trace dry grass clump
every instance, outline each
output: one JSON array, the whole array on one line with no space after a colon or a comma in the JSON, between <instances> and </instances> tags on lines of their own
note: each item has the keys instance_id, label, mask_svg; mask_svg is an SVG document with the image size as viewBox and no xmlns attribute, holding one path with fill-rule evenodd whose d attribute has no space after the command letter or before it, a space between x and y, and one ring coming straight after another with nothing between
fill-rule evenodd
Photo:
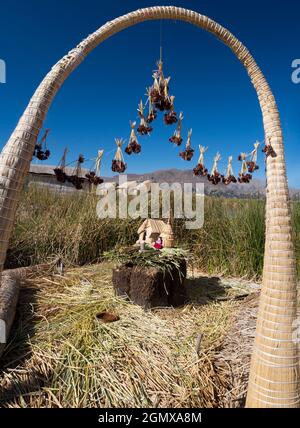
<instances>
[{"instance_id":1,"label":"dry grass clump","mask_svg":"<svg viewBox=\"0 0 300 428\"><path fill-rule=\"evenodd\" d=\"M3 359L3 370L0 376L0 406L5 407L212 407L221 406L227 383L226 376L215 371L214 355L230 325L237 303L231 299L218 302L211 296L226 295L227 291L221 284L198 282L192 278L188 284L191 302L187 306L177 309L158 309L147 312L129 302L114 296L111 284L111 267L106 264L69 270L65 277L49 277L28 279L24 285L19 306L18 322ZM100 323L96 315L106 311L116 314L120 319L112 323Z\"/></svg>"}]
</instances>

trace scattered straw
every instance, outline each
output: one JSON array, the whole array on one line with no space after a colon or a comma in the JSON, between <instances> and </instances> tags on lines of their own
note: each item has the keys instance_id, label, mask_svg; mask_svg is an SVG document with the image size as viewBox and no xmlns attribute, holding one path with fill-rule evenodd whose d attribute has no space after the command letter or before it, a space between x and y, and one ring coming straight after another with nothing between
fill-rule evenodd
<instances>
[{"instance_id":1,"label":"scattered straw","mask_svg":"<svg viewBox=\"0 0 300 428\"><path fill-rule=\"evenodd\" d=\"M215 356L224 336L230 327L233 316L239 305L228 285L224 287L214 279L190 279L188 285L190 304L180 309L158 309L146 312L141 308L114 296L111 284L111 266L104 264L69 270L64 277L54 276L27 279L21 294L18 320L11 342L8 346L2 363L4 368L0 374L0 406L5 407L216 407L225 403L229 380L225 372L216 369ZM107 324L98 321L96 315L108 311L120 317L119 321ZM222 301L215 300L221 296Z\"/></svg>"}]
</instances>

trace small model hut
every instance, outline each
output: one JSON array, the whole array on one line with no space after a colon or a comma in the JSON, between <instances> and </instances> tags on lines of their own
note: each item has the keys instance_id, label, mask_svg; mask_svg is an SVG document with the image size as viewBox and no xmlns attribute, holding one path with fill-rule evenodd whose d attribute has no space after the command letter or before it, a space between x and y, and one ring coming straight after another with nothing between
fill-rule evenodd
<instances>
[{"instance_id":1,"label":"small model hut","mask_svg":"<svg viewBox=\"0 0 300 428\"><path fill-rule=\"evenodd\" d=\"M145 243L152 246L161 236L163 243L164 248L174 248L174 234L169 220L167 224L163 220L146 219L139 229L138 228L139 240L136 242L139 243L145 240Z\"/></svg>"}]
</instances>

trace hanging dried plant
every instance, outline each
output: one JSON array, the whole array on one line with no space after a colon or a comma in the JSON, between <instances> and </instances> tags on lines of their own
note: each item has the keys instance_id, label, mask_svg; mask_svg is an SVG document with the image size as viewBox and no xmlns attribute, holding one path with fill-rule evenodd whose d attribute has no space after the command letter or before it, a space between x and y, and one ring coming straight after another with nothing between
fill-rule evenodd
<instances>
[{"instance_id":1,"label":"hanging dried plant","mask_svg":"<svg viewBox=\"0 0 300 428\"><path fill-rule=\"evenodd\" d=\"M251 158L250 159L247 163L248 172L252 174L253 173L259 169L259 166L257 165L258 149L260 145L259 141L254 144L254 149L250 154Z\"/></svg>"},{"instance_id":2,"label":"hanging dried plant","mask_svg":"<svg viewBox=\"0 0 300 428\"><path fill-rule=\"evenodd\" d=\"M194 169L193 171L195 176L206 176L208 175L208 171L204 163L204 154L207 152L208 148L209 147L206 147L199 145L200 155L198 162L198 163Z\"/></svg>"},{"instance_id":3,"label":"hanging dried plant","mask_svg":"<svg viewBox=\"0 0 300 428\"><path fill-rule=\"evenodd\" d=\"M170 77L166 78L164 77L163 68L163 64L161 60L157 63L158 67L158 70L154 72L153 77L154 80L153 85L148 92L151 103L156 109L162 112L171 110L173 105L172 100L169 94L169 87Z\"/></svg>"},{"instance_id":4,"label":"hanging dried plant","mask_svg":"<svg viewBox=\"0 0 300 428\"><path fill-rule=\"evenodd\" d=\"M98 156L95 161L95 169L86 174L86 178L87 178L89 183L94 185L97 186L103 183L103 178L102 180L100 176L101 162L103 157L104 151L105 150L99 150L98 152Z\"/></svg>"},{"instance_id":5,"label":"hanging dried plant","mask_svg":"<svg viewBox=\"0 0 300 428\"><path fill-rule=\"evenodd\" d=\"M219 184L223 178L223 177L218 170L218 164L221 159L221 155L218 153L217 153L214 159L214 162L211 174L208 174L207 177L210 182L215 185Z\"/></svg>"},{"instance_id":6,"label":"hanging dried plant","mask_svg":"<svg viewBox=\"0 0 300 428\"><path fill-rule=\"evenodd\" d=\"M142 101L141 100L138 108L138 112L140 119L140 124L138 128L137 127L137 132L142 135L148 135L152 132L153 128L148 125L145 119L144 112L145 108Z\"/></svg>"},{"instance_id":7,"label":"hanging dried plant","mask_svg":"<svg viewBox=\"0 0 300 428\"><path fill-rule=\"evenodd\" d=\"M82 176L81 166L84 162L85 160L83 155L79 155L74 171L72 175L67 177L68 182L69 182L78 190L84 189L83 188L83 184L85 180Z\"/></svg>"},{"instance_id":8,"label":"hanging dried plant","mask_svg":"<svg viewBox=\"0 0 300 428\"><path fill-rule=\"evenodd\" d=\"M238 158L238 160L242 162L241 170L239 174L239 178L238 179L239 183L244 184L248 184L252 180L252 176L248 171L247 160L246 162L247 154L245 153L241 153Z\"/></svg>"},{"instance_id":9,"label":"hanging dried plant","mask_svg":"<svg viewBox=\"0 0 300 428\"><path fill-rule=\"evenodd\" d=\"M153 105L151 101L150 90L149 88L147 92L148 94L149 112L147 117L146 120L146 121L148 124L153 122L157 117L157 111L153 106Z\"/></svg>"},{"instance_id":10,"label":"hanging dried plant","mask_svg":"<svg viewBox=\"0 0 300 428\"><path fill-rule=\"evenodd\" d=\"M65 147L64 153L57 168L54 169L54 172L56 176L57 181L61 183L65 183L67 179L67 174L65 173L66 159L68 151L67 147L66 149Z\"/></svg>"},{"instance_id":11,"label":"hanging dried plant","mask_svg":"<svg viewBox=\"0 0 300 428\"><path fill-rule=\"evenodd\" d=\"M117 149L115 156L112 162L112 171L115 172L119 173L123 173L126 171L127 167L126 163L124 161L122 150L123 140L121 139L116 139Z\"/></svg>"},{"instance_id":12,"label":"hanging dried plant","mask_svg":"<svg viewBox=\"0 0 300 428\"><path fill-rule=\"evenodd\" d=\"M271 143L271 138L268 138L268 142L266 143L264 148L262 150L263 153L265 153L266 157L272 156L270 157L275 158L277 157L277 154L273 148L273 147Z\"/></svg>"},{"instance_id":13,"label":"hanging dried plant","mask_svg":"<svg viewBox=\"0 0 300 428\"><path fill-rule=\"evenodd\" d=\"M34 155L38 160L43 161L48 160L50 156L51 155L50 150L47 149L47 138L50 131L50 129L47 129L41 140L35 146Z\"/></svg>"},{"instance_id":14,"label":"hanging dried plant","mask_svg":"<svg viewBox=\"0 0 300 428\"><path fill-rule=\"evenodd\" d=\"M141 146L138 142L135 132L135 130L136 122L131 122L130 120L131 132L131 133L128 145L125 150L125 152L129 155L133 154L131 153L137 154L141 152Z\"/></svg>"},{"instance_id":15,"label":"hanging dried plant","mask_svg":"<svg viewBox=\"0 0 300 428\"><path fill-rule=\"evenodd\" d=\"M191 148L191 142L192 128L188 133L188 138L187 140L186 147L185 151L181 152L180 152L179 156L184 160L187 161L191 161L193 157L194 153L194 149Z\"/></svg>"},{"instance_id":16,"label":"hanging dried plant","mask_svg":"<svg viewBox=\"0 0 300 428\"><path fill-rule=\"evenodd\" d=\"M234 174L232 165L233 159L233 158L231 155L228 159L228 164L226 173L222 180L225 185L228 185L232 183L237 183L237 180Z\"/></svg>"},{"instance_id":17,"label":"hanging dried plant","mask_svg":"<svg viewBox=\"0 0 300 428\"><path fill-rule=\"evenodd\" d=\"M152 105L154 105L157 103L159 103L162 97L162 95L160 91L159 78L159 74L160 73L156 72L153 74L153 78L154 80L153 85L149 90L149 94Z\"/></svg>"},{"instance_id":18,"label":"hanging dried plant","mask_svg":"<svg viewBox=\"0 0 300 428\"><path fill-rule=\"evenodd\" d=\"M170 111L164 115L164 121L166 125L172 125L176 123L177 123L178 119L177 118L177 114L174 110L174 101L175 97L171 95L170 100L170 107L169 109Z\"/></svg>"},{"instance_id":19,"label":"hanging dried plant","mask_svg":"<svg viewBox=\"0 0 300 428\"><path fill-rule=\"evenodd\" d=\"M173 136L168 140L179 147L181 145L183 140L181 135L182 131L182 125L183 117L183 113L181 112L179 116L178 121L177 127L175 131Z\"/></svg>"}]
</instances>

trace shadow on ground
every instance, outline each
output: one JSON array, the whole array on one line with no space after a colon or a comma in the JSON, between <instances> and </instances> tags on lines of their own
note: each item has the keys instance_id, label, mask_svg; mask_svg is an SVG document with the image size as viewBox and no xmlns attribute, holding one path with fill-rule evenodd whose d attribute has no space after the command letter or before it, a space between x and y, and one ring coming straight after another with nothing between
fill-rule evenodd
<instances>
[{"instance_id":1,"label":"shadow on ground","mask_svg":"<svg viewBox=\"0 0 300 428\"><path fill-rule=\"evenodd\" d=\"M220 277L207 277L203 277L193 278L189 278L185 280L185 285L187 292L187 303L189 304L204 305L213 301L218 300L223 300L223 298L226 298L226 287L222 283Z\"/></svg>"}]
</instances>

